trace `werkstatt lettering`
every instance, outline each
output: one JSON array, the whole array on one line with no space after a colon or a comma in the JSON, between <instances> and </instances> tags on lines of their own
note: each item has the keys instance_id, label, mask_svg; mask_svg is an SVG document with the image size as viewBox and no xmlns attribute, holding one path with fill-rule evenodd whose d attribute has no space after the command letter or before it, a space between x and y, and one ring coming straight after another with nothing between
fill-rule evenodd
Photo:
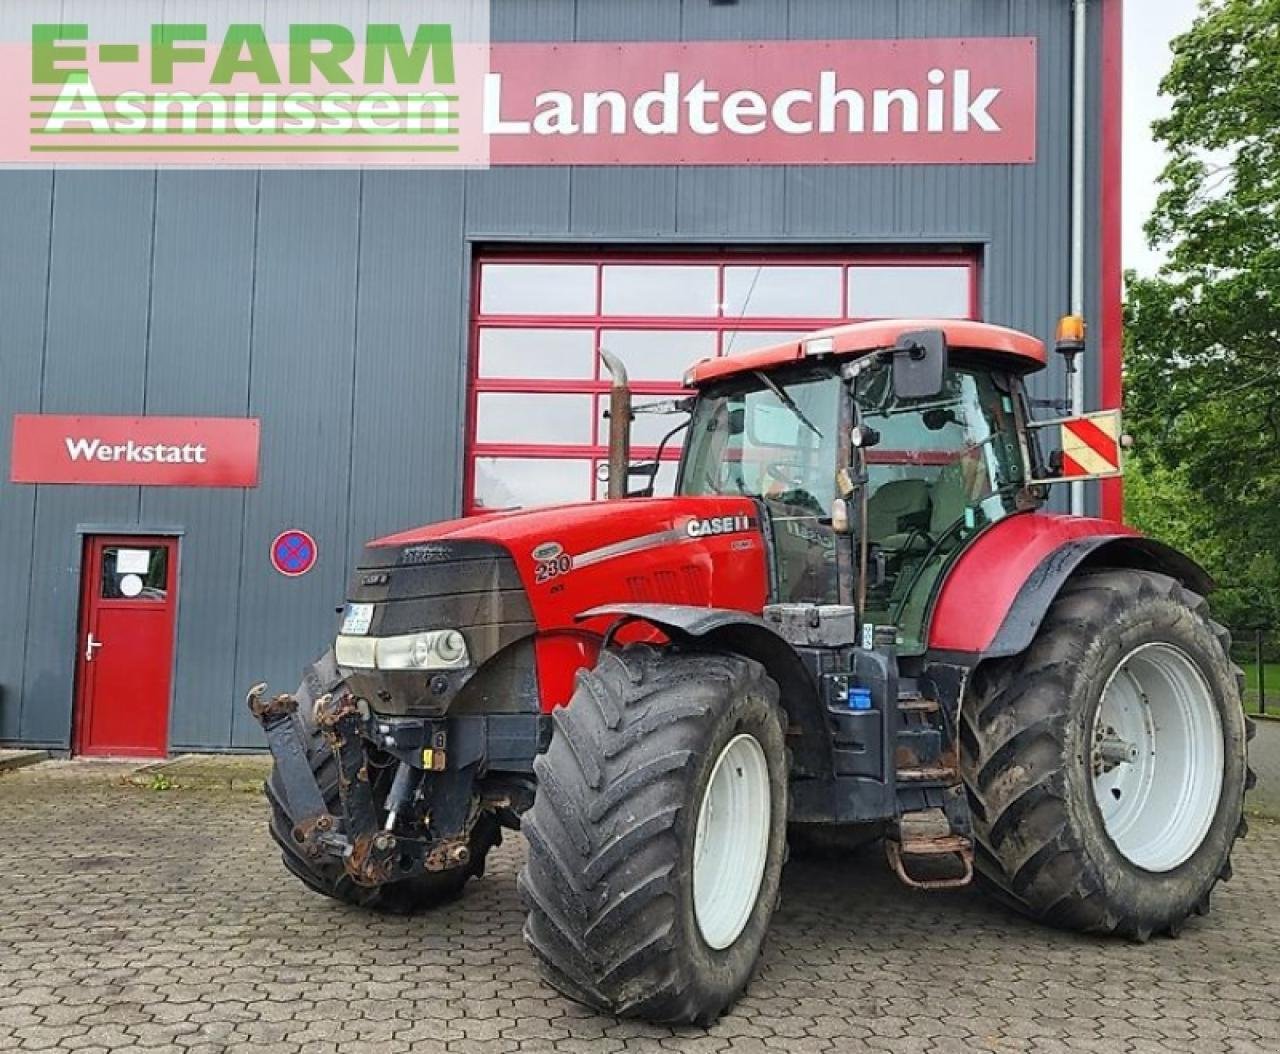
<instances>
[{"instance_id":1,"label":"werkstatt lettering","mask_svg":"<svg viewBox=\"0 0 1280 1054\"><path fill-rule=\"evenodd\" d=\"M492 48L491 69L485 80L483 121L493 165L546 164L735 164L1026 164L1036 161L1037 41L1029 36L887 40L636 43L497 44Z\"/></svg>"},{"instance_id":2,"label":"werkstatt lettering","mask_svg":"<svg viewBox=\"0 0 1280 1054\"><path fill-rule=\"evenodd\" d=\"M98 416L19 414L14 417L10 480L15 483L250 488L259 485L260 422L253 419Z\"/></svg>"}]
</instances>

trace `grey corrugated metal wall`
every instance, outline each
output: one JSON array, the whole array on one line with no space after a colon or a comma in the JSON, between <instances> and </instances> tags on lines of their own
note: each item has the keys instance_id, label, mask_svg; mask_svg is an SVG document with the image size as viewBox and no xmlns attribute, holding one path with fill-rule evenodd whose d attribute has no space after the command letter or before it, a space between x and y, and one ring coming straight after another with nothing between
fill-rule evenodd
<instances>
[{"instance_id":1,"label":"grey corrugated metal wall","mask_svg":"<svg viewBox=\"0 0 1280 1054\"><path fill-rule=\"evenodd\" d=\"M174 749L255 747L261 740L238 701L243 688L258 678L287 686L330 636L351 560L364 538L454 514L460 507L469 248L495 242L970 244L983 254L984 314L989 319L1044 334L1068 303L1069 0L748 0L721 6L705 0L493 0L494 40L747 39L1026 35L1039 37L1038 158L1035 166L505 169L486 172L1 173L0 183L0 462L8 464L9 418L26 411L260 416L263 423L262 485L252 492L0 485L0 741L67 747L71 720L81 527L92 524L182 531L180 611L171 740ZM322 560L307 578L286 581L266 566L270 538L288 526L303 526L319 538ZM1098 215L1096 92L1089 199ZM1035 384L1037 396L1062 393L1057 369ZM1096 274L1099 240L1093 225L1090 274ZM1097 318L1096 281L1088 313Z\"/></svg>"}]
</instances>

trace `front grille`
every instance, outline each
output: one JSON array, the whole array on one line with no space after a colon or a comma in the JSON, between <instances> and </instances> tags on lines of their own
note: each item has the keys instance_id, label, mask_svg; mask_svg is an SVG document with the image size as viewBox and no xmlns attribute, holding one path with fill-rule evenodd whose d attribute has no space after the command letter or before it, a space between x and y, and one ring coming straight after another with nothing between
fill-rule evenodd
<instances>
[{"instance_id":1,"label":"front grille","mask_svg":"<svg viewBox=\"0 0 1280 1054\"><path fill-rule=\"evenodd\" d=\"M503 547L484 541L415 543L404 547L367 547L356 570L348 601L375 605L368 636L385 637L436 629L458 629L466 639L473 669L462 671L350 671L347 680L353 691L365 698L376 712L392 715L434 716L444 713L475 670L509 645L533 634L535 627L531 609L512 557Z\"/></svg>"}]
</instances>

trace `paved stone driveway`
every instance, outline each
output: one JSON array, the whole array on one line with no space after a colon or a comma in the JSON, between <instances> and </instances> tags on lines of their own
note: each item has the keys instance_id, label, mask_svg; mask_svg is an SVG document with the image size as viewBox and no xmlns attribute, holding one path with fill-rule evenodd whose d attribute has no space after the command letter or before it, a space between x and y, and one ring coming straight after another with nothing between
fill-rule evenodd
<instances>
[{"instance_id":1,"label":"paved stone driveway","mask_svg":"<svg viewBox=\"0 0 1280 1054\"><path fill-rule=\"evenodd\" d=\"M632 1051L920 1051L1274 1052L1280 1050L1280 1011L1271 982L1280 982L1280 913L1277 909L1280 829L1259 821L1237 859L1237 877L1178 941L1156 940L1144 946L1063 935L1013 918L975 893L915 894L897 886L873 853L838 862L791 863L764 968L738 1009L710 1030L672 1030L603 1018L562 999L541 984L519 937L522 917L514 882L522 847L512 838L462 902L427 917L406 920L375 917L311 895L284 874L263 828L263 801L251 794L204 790L158 791L119 786L119 770L53 763L0 778L5 827L0 870L0 1050L337 1052Z\"/></svg>"}]
</instances>

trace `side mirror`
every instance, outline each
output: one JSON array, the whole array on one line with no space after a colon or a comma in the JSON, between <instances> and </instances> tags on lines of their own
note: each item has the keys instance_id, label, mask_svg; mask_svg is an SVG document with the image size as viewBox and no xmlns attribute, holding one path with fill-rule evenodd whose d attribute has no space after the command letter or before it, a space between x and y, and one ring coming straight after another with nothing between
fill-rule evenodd
<instances>
[{"instance_id":1,"label":"side mirror","mask_svg":"<svg viewBox=\"0 0 1280 1054\"><path fill-rule=\"evenodd\" d=\"M902 334L891 351L893 391L897 401L921 400L935 398L943 393L948 362L948 349L945 333L941 330L922 330Z\"/></svg>"}]
</instances>

